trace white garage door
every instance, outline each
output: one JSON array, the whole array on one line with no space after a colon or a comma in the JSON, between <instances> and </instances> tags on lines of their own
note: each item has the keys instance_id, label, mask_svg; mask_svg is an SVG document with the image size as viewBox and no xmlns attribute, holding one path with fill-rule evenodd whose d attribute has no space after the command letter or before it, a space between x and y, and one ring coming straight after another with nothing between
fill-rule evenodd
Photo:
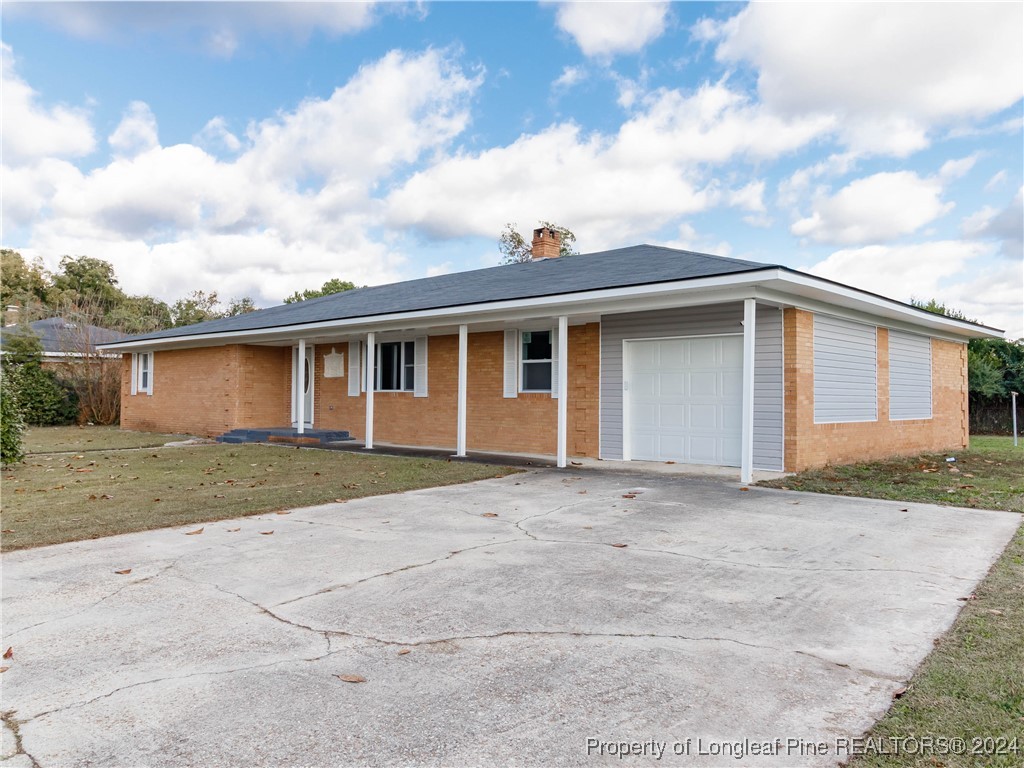
<instances>
[{"instance_id":1,"label":"white garage door","mask_svg":"<svg viewBox=\"0 0 1024 768\"><path fill-rule=\"evenodd\" d=\"M741 450L742 336L699 337L626 342L626 370L625 385L627 450L630 459L739 466Z\"/></svg>"}]
</instances>

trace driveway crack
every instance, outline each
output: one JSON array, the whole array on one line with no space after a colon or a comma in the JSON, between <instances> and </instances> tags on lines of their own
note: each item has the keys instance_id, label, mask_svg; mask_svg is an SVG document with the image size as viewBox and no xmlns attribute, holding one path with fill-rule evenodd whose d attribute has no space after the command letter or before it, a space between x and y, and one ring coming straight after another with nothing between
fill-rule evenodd
<instances>
[{"instance_id":1,"label":"driveway crack","mask_svg":"<svg viewBox=\"0 0 1024 768\"><path fill-rule=\"evenodd\" d=\"M28 758L33 768L41 768L40 763L36 760L34 756L25 750L23 742L23 737L20 731L20 723L28 721L20 721L15 718L16 710L10 710L0 713L0 721L2 721L2 726L11 732L14 740L15 752L2 758L5 761L11 757L18 755L23 755Z\"/></svg>"}]
</instances>

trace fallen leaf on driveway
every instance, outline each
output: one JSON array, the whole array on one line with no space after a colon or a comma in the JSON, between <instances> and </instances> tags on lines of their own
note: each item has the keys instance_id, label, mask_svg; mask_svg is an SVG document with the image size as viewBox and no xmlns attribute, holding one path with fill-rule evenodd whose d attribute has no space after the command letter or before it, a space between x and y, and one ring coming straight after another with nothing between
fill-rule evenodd
<instances>
[{"instance_id":1,"label":"fallen leaf on driveway","mask_svg":"<svg viewBox=\"0 0 1024 768\"><path fill-rule=\"evenodd\" d=\"M240 528L233 528L229 529L226 529L227 532L237 532L241 530Z\"/></svg>"},{"instance_id":2,"label":"fallen leaf on driveway","mask_svg":"<svg viewBox=\"0 0 1024 768\"><path fill-rule=\"evenodd\" d=\"M13 647L8 647L8 649L2 655L3 659L11 659L13 656Z\"/></svg>"},{"instance_id":3,"label":"fallen leaf on driveway","mask_svg":"<svg viewBox=\"0 0 1024 768\"><path fill-rule=\"evenodd\" d=\"M118 575L127 575L131 573L132 569L130 568L126 568L128 569L116 570L114 573Z\"/></svg>"},{"instance_id":4,"label":"fallen leaf on driveway","mask_svg":"<svg viewBox=\"0 0 1024 768\"><path fill-rule=\"evenodd\" d=\"M622 543L614 543L609 546L616 548L625 548L629 545Z\"/></svg>"},{"instance_id":5,"label":"fallen leaf on driveway","mask_svg":"<svg viewBox=\"0 0 1024 768\"><path fill-rule=\"evenodd\" d=\"M586 494L589 492L586 490L582 490L578 491L578 494Z\"/></svg>"},{"instance_id":6,"label":"fallen leaf on driveway","mask_svg":"<svg viewBox=\"0 0 1024 768\"><path fill-rule=\"evenodd\" d=\"M627 499L634 499L636 498L636 494L632 493L622 494L622 498Z\"/></svg>"},{"instance_id":7,"label":"fallen leaf on driveway","mask_svg":"<svg viewBox=\"0 0 1024 768\"><path fill-rule=\"evenodd\" d=\"M895 700L900 698L908 691L907 687L902 687L893 692L892 698Z\"/></svg>"},{"instance_id":8,"label":"fallen leaf on driveway","mask_svg":"<svg viewBox=\"0 0 1024 768\"><path fill-rule=\"evenodd\" d=\"M336 675L337 678L345 682L352 683L363 683L367 680L362 676L357 674L347 674L345 675Z\"/></svg>"},{"instance_id":9,"label":"fallen leaf on driveway","mask_svg":"<svg viewBox=\"0 0 1024 768\"><path fill-rule=\"evenodd\" d=\"M347 501L347 499L339 499L341 498L333 500L336 503L346 503Z\"/></svg>"},{"instance_id":10,"label":"fallen leaf on driveway","mask_svg":"<svg viewBox=\"0 0 1024 768\"><path fill-rule=\"evenodd\" d=\"M183 535L189 535L189 536L202 534L204 532L204 528L200 528L186 533Z\"/></svg>"},{"instance_id":11,"label":"fallen leaf on driveway","mask_svg":"<svg viewBox=\"0 0 1024 768\"><path fill-rule=\"evenodd\" d=\"M8 666L0 666L0 673L2 673L7 671L11 668Z\"/></svg>"},{"instance_id":12,"label":"fallen leaf on driveway","mask_svg":"<svg viewBox=\"0 0 1024 768\"><path fill-rule=\"evenodd\" d=\"M583 464L582 462L570 461L570 464L574 466L583 466Z\"/></svg>"},{"instance_id":13,"label":"fallen leaf on driveway","mask_svg":"<svg viewBox=\"0 0 1024 768\"><path fill-rule=\"evenodd\" d=\"M749 491L749 488L745 486L739 488L740 491Z\"/></svg>"},{"instance_id":14,"label":"fallen leaf on driveway","mask_svg":"<svg viewBox=\"0 0 1024 768\"><path fill-rule=\"evenodd\" d=\"M273 535L274 531L272 530L268 531L260 531L260 534L263 535Z\"/></svg>"},{"instance_id":15,"label":"fallen leaf on driveway","mask_svg":"<svg viewBox=\"0 0 1024 768\"><path fill-rule=\"evenodd\" d=\"M410 653L411 652L409 648L404 648L398 651L398 655L405 655Z\"/></svg>"},{"instance_id":16,"label":"fallen leaf on driveway","mask_svg":"<svg viewBox=\"0 0 1024 768\"><path fill-rule=\"evenodd\" d=\"M498 513L489 512L488 513L484 513L480 516L490 518L494 518L498 517Z\"/></svg>"},{"instance_id":17,"label":"fallen leaf on driveway","mask_svg":"<svg viewBox=\"0 0 1024 768\"><path fill-rule=\"evenodd\" d=\"M275 514L280 515L286 515L290 514L290 510L280 510L275 512Z\"/></svg>"}]
</instances>

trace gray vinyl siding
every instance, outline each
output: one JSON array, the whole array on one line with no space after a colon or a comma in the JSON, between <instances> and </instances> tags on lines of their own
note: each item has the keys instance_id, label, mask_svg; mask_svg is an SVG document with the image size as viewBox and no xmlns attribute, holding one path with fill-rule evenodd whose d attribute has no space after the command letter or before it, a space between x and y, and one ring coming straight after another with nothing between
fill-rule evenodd
<instances>
[{"instance_id":1,"label":"gray vinyl siding","mask_svg":"<svg viewBox=\"0 0 1024 768\"><path fill-rule=\"evenodd\" d=\"M877 421L877 327L819 314L813 316L814 419L816 423L836 423Z\"/></svg>"},{"instance_id":2,"label":"gray vinyl siding","mask_svg":"<svg viewBox=\"0 0 1024 768\"><path fill-rule=\"evenodd\" d=\"M932 378L931 341L929 337L897 331L889 329L889 362L890 384L889 415L890 420L915 419L928 419L932 417Z\"/></svg>"},{"instance_id":3,"label":"gray vinyl siding","mask_svg":"<svg viewBox=\"0 0 1024 768\"><path fill-rule=\"evenodd\" d=\"M741 302L646 312L603 315L601 323L601 456L607 459L623 459L623 342L628 339L640 339L731 334L742 334L743 306ZM781 310L768 307L758 307L756 322L754 449L754 464L759 469L783 469L783 416L784 410L783 387L782 318Z\"/></svg>"},{"instance_id":4,"label":"gray vinyl siding","mask_svg":"<svg viewBox=\"0 0 1024 768\"><path fill-rule=\"evenodd\" d=\"M755 468L780 471L784 469L784 379L783 318L782 309L758 305L755 326L755 356L753 462Z\"/></svg>"}]
</instances>

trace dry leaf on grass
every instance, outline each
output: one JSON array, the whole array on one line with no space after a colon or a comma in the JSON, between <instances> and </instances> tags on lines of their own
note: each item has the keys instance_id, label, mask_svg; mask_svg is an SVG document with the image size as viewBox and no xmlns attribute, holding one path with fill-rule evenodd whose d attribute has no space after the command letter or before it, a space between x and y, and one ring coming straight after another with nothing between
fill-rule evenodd
<instances>
[{"instance_id":1,"label":"dry leaf on grass","mask_svg":"<svg viewBox=\"0 0 1024 768\"><path fill-rule=\"evenodd\" d=\"M363 676L356 674L346 674L344 675L336 675L337 678L344 682L351 683L363 683L367 681Z\"/></svg>"},{"instance_id":2,"label":"dry leaf on grass","mask_svg":"<svg viewBox=\"0 0 1024 768\"><path fill-rule=\"evenodd\" d=\"M202 534L204 532L204 528L200 528L189 532L186 532L184 535L190 536Z\"/></svg>"},{"instance_id":3,"label":"dry leaf on grass","mask_svg":"<svg viewBox=\"0 0 1024 768\"><path fill-rule=\"evenodd\" d=\"M14 533L14 529L3 529L0 533L9 534Z\"/></svg>"},{"instance_id":4,"label":"dry leaf on grass","mask_svg":"<svg viewBox=\"0 0 1024 768\"><path fill-rule=\"evenodd\" d=\"M126 568L128 569L116 570L114 573L118 575L127 575L131 573L132 569L130 568Z\"/></svg>"},{"instance_id":5,"label":"dry leaf on grass","mask_svg":"<svg viewBox=\"0 0 1024 768\"><path fill-rule=\"evenodd\" d=\"M892 693L892 697L894 700L902 697L908 691L907 687L901 687Z\"/></svg>"}]
</instances>

